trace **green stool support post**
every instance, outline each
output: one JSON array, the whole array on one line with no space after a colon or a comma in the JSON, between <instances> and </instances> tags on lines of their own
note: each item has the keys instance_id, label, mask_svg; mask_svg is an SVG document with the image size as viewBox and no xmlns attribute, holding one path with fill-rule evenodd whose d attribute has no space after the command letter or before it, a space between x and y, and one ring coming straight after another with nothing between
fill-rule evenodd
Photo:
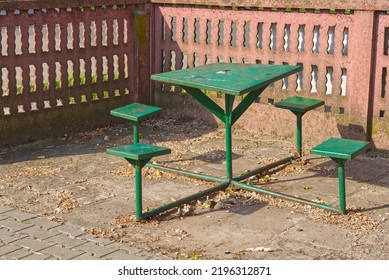
<instances>
[{"instance_id":1,"label":"green stool support post","mask_svg":"<svg viewBox=\"0 0 389 280\"><path fill-rule=\"evenodd\" d=\"M333 160L338 164L338 177L339 199L339 209L342 214L346 213L345 181L344 163L347 161L354 158L358 155L368 150L371 146L369 142L355 140L334 138L331 138L310 150L314 154L330 157Z\"/></svg>"},{"instance_id":2,"label":"green stool support post","mask_svg":"<svg viewBox=\"0 0 389 280\"><path fill-rule=\"evenodd\" d=\"M137 143L111 148L106 151L109 154L117 156L124 157L135 169L135 206L136 218L138 221L144 218L142 211L142 169L153 157L168 154L172 151L167 148L146 144Z\"/></svg>"},{"instance_id":3,"label":"green stool support post","mask_svg":"<svg viewBox=\"0 0 389 280\"><path fill-rule=\"evenodd\" d=\"M145 120L151 116L158 114L161 109L161 108L153 106L141 104L139 103L134 103L127 105L110 111L111 115L122 118L130 120L132 122L134 130L134 139L133 143L139 143L139 136L138 127L140 122L144 120Z\"/></svg>"},{"instance_id":4,"label":"green stool support post","mask_svg":"<svg viewBox=\"0 0 389 280\"><path fill-rule=\"evenodd\" d=\"M275 103L274 106L278 108L287 109L291 111L295 114L297 118L296 135L296 148L299 156L302 156L302 116L307 112L323 105L324 105L324 101L308 98L297 96L293 96L282 101Z\"/></svg>"}]
</instances>

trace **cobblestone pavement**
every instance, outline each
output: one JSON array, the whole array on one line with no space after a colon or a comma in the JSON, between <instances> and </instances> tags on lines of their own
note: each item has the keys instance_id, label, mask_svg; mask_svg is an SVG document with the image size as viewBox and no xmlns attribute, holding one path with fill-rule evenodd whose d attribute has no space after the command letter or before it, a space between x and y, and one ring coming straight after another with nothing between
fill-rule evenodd
<instances>
[{"instance_id":1,"label":"cobblestone pavement","mask_svg":"<svg viewBox=\"0 0 389 280\"><path fill-rule=\"evenodd\" d=\"M153 254L113 241L96 237L77 228L56 222L6 206L0 206L0 260L150 260L169 259L166 257Z\"/></svg>"}]
</instances>

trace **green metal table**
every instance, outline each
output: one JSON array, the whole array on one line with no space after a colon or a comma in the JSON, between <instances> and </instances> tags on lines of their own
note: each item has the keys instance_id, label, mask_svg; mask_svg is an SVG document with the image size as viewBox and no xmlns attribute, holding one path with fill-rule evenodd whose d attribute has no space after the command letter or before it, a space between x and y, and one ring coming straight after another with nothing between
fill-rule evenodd
<instances>
[{"instance_id":1,"label":"green metal table","mask_svg":"<svg viewBox=\"0 0 389 280\"><path fill-rule=\"evenodd\" d=\"M156 74L151 76L152 80L169 83L181 86L185 90L225 124L226 177L222 178L214 177L210 175L200 174L161 165L154 163L147 163L146 166L191 177L213 182L219 184L195 194L188 196L145 213L144 217L149 217L160 213L220 190L226 189L231 184L246 189L288 199L296 200L300 202L305 202L304 200L275 192L240 182L245 179L259 173L289 162L294 159L293 155L287 157L271 164L234 177L232 167L232 134L231 129L233 125L268 86L278 80L303 70L301 66L277 65L249 64L232 64L218 63L193 68L162 73ZM224 97L224 109L205 94L207 90L222 93ZM241 102L234 109L233 105L235 97L245 95Z\"/></svg>"},{"instance_id":2,"label":"green metal table","mask_svg":"<svg viewBox=\"0 0 389 280\"><path fill-rule=\"evenodd\" d=\"M226 180L233 180L232 159L232 140L231 129L233 125L249 107L259 96L267 86L278 80L286 77L302 70L302 66L276 65L254 64L241 64L235 63L231 64L221 63L218 63L187 69L156 74L151 76L152 80L174 84L180 86L194 98L198 101L225 124L225 130L226 172ZM206 90L223 93L225 105L223 109L203 92ZM234 110L233 104L236 97L246 95ZM237 180L242 180L253 175L253 171L237 178ZM293 159L289 157L277 163L279 165Z\"/></svg>"}]
</instances>

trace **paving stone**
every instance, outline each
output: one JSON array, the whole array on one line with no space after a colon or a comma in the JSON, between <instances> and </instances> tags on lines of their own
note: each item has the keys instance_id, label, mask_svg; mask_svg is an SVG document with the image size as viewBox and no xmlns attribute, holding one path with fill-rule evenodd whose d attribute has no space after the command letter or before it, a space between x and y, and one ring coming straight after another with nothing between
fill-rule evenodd
<instances>
[{"instance_id":1,"label":"paving stone","mask_svg":"<svg viewBox=\"0 0 389 280\"><path fill-rule=\"evenodd\" d=\"M119 249L126 251L129 254L133 254L142 252L142 250L137 248L132 247L123 243L115 243L117 242L104 246L107 248L116 249L120 250Z\"/></svg>"},{"instance_id":2,"label":"paving stone","mask_svg":"<svg viewBox=\"0 0 389 280\"><path fill-rule=\"evenodd\" d=\"M172 260L172 258L168 258L170 257L155 255L157 256L151 257L147 260Z\"/></svg>"},{"instance_id":3,"label":"paving stone","mask_svg":"<svg viewBox=\"0 0 389 280\"><path fill-rule=\"evenodd\" d=\"M19 233L15 233L6 228L0 228L0 241L1 239L3 243L8 244L20 239L28 237L28 235L27 234Z\"/></svg>"},{"instance_id":4,"label":"paving stone","mask_svg":"<svg viewBox=\"0 0 389 280\"><path fill-rule=\"evenodd\" d=\"M103 257L104 260L144 260L148 259L148 257L131 254L128 251L124 250L120 250L116 251Z\"/></svg>"},{"instance_id":5,"label":"paving stone","mask_svg":"<svg viewBox=\"0 0 389 280\"><path fill-rule=\"evenodd\" d=\"M25 223L11 219L11 218L8 219L0 221L0 226L7 228L14 232L15 232L34 226L34 225L29 223Z\"/></svg>"},{"instance_id":6,"label":"paving stone","mask_svg":"<svg viewBox=\"0 0 389 280\"><path fill-rule=\"evenodd\" d=\"M0 214L1 214L14 210L14 208L7 206L1 206L0 204Z\"/></svg>"},{"instance_id":7,"label":"paving stone","mask_svg":"<svg viewBox=\"0 0 389 280\"><path fill-rule=\"evenodd\" d=\"M60 260L60 258L53 256L48 256L50 257L46 257L45 260Z\"/></svg>"},{"instance_id":8,"label":"paving stone","mask_svg":"<svg viewBox=\"0 0 389 280\"><path fill-rule=\"evenodd\" d=\"M85 254L76 257L71 260L100 260L100 258L95 257L88 253L83 253Z\"/></svg>"},{"instance_id":9,"label":"paving stone","mask_svg":"<svg viewBox=\"0 0 389 280\"><path fill-rule=\"evenodd\" d=\"M55 244L47 242L48 241L43 241L32 238L34 237L29 236L29 237L18 240L12 243L28 249L32 251L33 252L38 252L55 245Z\"/></svg>"},{"instance_id":10,"label":"paving stone","mask_svg":"<svg viewBox=\"0 0 389 280\"><path fill-rule=\"evenodd\" d=\"M52 256L53 257L64 260L70 260L85 253L85 252L77 250L73 250L65 248L64 249L61 245L57 244L57 245L47 248L41 251L40 252L40 253L49 255L51 260Z\"/></svg>"},{"instance_id":11,"label":"paving stone","mask_svg":"<svg viewBox=\"0 0 389 280\"><path fill-rule=\"evenodd\" d=\"M94 243L90 242L89 242L75 248L74 249L85 251L85 252L90 253L94 256L98 258L100 258L104 256L114 252L118 250L119 249L114 249L103 247L105 246L98 245Z\"/></svg>"},{"instance_id":12,"label":"paving stone","mask_svg":"<svg viewBox=\"0 0 389 280\"><path fill-rule=\"evenodd\" d=\"M76 237L79 239L84 239L93 242L97 244L102 245L107 247L107 245L115 243L117 243L113 240L111 240L94 236L94 235L87 233L84 234L84 235Z\"/></svg>"},{"instance_id":13,"label":"paving stone","mask_svg":"<svg viewBox=\"0 0 389 280\"><path fill-rule=\"evenodd\" d=\"M48 255L33 253L29 255L22 258L20 259L25 260L44 260L48 258Z\"/></svg>"},{"instance_id":14,"label":"paving stone","mask_svg":"<svg viewBox=\"0 0 389 280\"><path fill-rule=\"evenodd\" d=\"M49 238L44 241L46 241L50 243L56 243L61 245L65 248L66 248L70 249L83 244L90 242L91 241L86 240L70 238L67 234L61 234Z\"/></svg>"},{"instance_id":15,"label":"paving stone","mask_svg":"<svg viewBox=\"0 0 389 280\"><path fill-rule=\"evenodd\" d=\"M3 256L12 252L22 249L22 247L10 244L6 244L8 245L4 245L0 247L0 256Z\"/></svg>"},{"instance_id":16,"label":"paving stone","mask_svg":"<svg viewBox=\"0 0 389 280\"><path fill-rule=\"evenodd\" d=\"M72 227L68 225L61 225L57 227L52 230L67 234L68 235L73 238L75 238L85 234L82 230Z\"/></svg>"},{"instance_id":17,"label":"paving stone","mask_svg":"<svg viewBox=\"0 0 389 280\"><path fill-rule=\"evenodd\" d=\"M10 211L9 211L3 214L4 215L8 216L17 220L18 221L23 222L34 218L38 216L29 213L20 211L15 209L16 210Z\"/></svg>"},{"instance_id":18,"label":"paving stone","mask_svg":"<svg viewBox=\"0 0 389 280\"><path fill-rule=\"evenodd\" d=\"M29 235L39 240L44 240L51 237L62 234L60 233L42 229L38 226L34 226L29 228L21 230L20 233L24 233Z\"/></svg>"},{"instance_id":19,"label":"paving stone","mask_svg":"<svg viewBox=\"0 0 389 280\"><path fill-rule=\"evenodd\" d=\"M17 250L9 253L5 255L3 255L4 258L10 260L18 260L24 257L31 255L31 253L28 249L24 248L19 249L21 250Z\"/></svg>"},{"instance_id":20,"label":"paving stone","mask_svg":"<svg viewBox=\"0 0 389 280\"><path fill-rule=\"evenodd\" d=\"M10 217L5 214L0 214L0 222L1 220L10 219L8 218Z\"/></svg>"},{"instance_id":21,"label":"paving stone","mask_svg":"<svg viewBox=\"0 0 389 280\"><path fill-rule=\"evenodd\" d=\"M168 260L169 258L167 257L158 255L151 253L143 251L142 251L138 253L135 253L135 255L137 255L146 259L161 260L159 259L163 260L162 259Z\"/></svg>"},{"instance_id":22,"label":"paving stone","mask_svg":"<svg viewBox=\"0 0 389 280\"><path fill-rule=\"evenodd\" d=\"M51 221L45 218L39 217L37 217L33 219L32 218L31 222L41 228L46 230L50 230L60 226L63 224L57 222Z\"/></svg>"}]
</instances>

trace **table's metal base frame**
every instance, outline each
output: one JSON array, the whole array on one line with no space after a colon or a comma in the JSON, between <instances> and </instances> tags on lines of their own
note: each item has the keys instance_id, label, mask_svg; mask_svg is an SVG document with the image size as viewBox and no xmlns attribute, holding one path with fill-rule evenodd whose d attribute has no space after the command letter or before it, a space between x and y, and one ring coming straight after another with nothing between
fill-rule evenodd
<instances>
[{"instance_id":1,"label":"table's metal base frame","mask_svg":"<svg viewBox=\"0 0 389 280\"><path fill-rule=\"evenodd\" d=\"M241 181L258 174L288 163L297 158L294 156L288 156L278 161L240 175L231 179L214 177L209 175L201 174L182 170L161 165L153 163L147 163L146 166L160 170L186 176L202 180L219 183L215 186L197 193L146 212L142 213L141 219L145 219L157 215L161 213L190 202L213 193L217 191L224 190L232 184L233 185L239 188L264 194L292 201L317 207L339 213L344 214L345 212L341 204L339 208L327 204L309 200L281 193L273 191L260 187L241 182Z\"/></svg>"},{"instance_id":2,"label":"table's metal base frame","mask_svg":"<svg viewBox=\"0 0 389 280\"><path fill-rule=\"evenodd\" d=\"M297 139L296 146L298 153L298 157L290 156L268 165L243 174L237 177L233 177L232 164L232 126L258 97L265 90L266 86L249 92L239 104L234 108L235 95L224 94L224 109L221 107L199 89L187 86L180 86L185 90L195 99L207 108L211 113L225 124L225 130L226 168L226 178L219 178L207 175L190 172L150 163L147 163L146 166L151 167L165 171L171 172L198 179L219 183L218 185L174 202L160 207L150 211L145 212L137 216L142 219L153 216L212 193L220 190L224 190L231 184L244 189L261 193L285 199L326 209L332 211L345 214L345 203L340 203L340 209L327 204L308 200L268 190L263 188L240 182L241 181L255 175L289 162L301 156L301 116L297 114Z\"/></svg>"}]
</instances>

